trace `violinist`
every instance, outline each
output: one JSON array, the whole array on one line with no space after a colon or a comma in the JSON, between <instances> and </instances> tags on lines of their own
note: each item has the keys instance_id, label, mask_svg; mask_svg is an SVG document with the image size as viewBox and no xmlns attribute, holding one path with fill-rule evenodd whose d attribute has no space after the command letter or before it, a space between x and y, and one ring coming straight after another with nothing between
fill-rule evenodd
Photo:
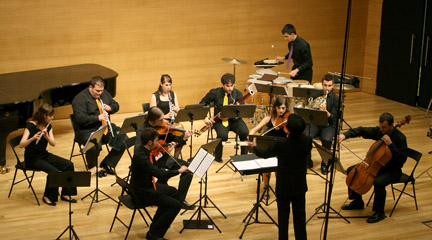
<instances>
[{"instance_id":1,"label":"violinist","mask_svg":"<svg viewBox=\"0 0 432 240\"><path fill-rule=\"evenodd\" d=\"M211 89L199 103L208 106L213 103L214 107L214 115L218 114L222 109L223 105L235 104L239 104L238 101L243 97L242 93L238 90L234 88L235 80L235 76L229 73L225 73L221 79L222 87ZM223 142L228 139L228 135L229 131L237 132L239 137L240 141L246 141L248 136L249 131L245 123L242 119L223 119L220 121L215 122L210 118L205 118L204 121L207 126L211 126L215 129L217 134L217 138L221 138ZM221 142L215 149L215 161L222 163L222 155L223 147ZM241 147L241 154L247 154L247 147Z\"/></svg>"},{"instance_id":2,"label":"violinist","mask_svg":"<svg viewBox=\"0 0 432 240\"><path fill-rule=\"evenodd\" d=\"M279 225L279 239L288 239L288 229L290 210L290 204L292 205L295 239L307 239L306 226L306 217L305 208L307 185L306 172L307 174L307 157L312 148L312 138L303 134L306 125L303 118L296 114L290 114L288 118L287 127L289 132L289 136L276 141L275 145L267 149L258 149L255 142L248 142L249 147L253 147L253 150L257 156L267 158L277 156L278 162L276 182L276 189L278 213Z\"/></svg>"},{"instance_id":3,"label":"violinist","mask_svg":"<svg viewBox=\"0 0 432 240\"><path fill-rule=\"evenodd\" d=\"M172 92L172 78L167 74L163 74L161 77L159 86L157 91L153 93L150 100L150 105L149 103L150 108L156 106L163 111L164 115L164 119L166 119L173 123L175 118L175 114L180 110L177 96L173 90ZM176 147L175 150L174 157L178 158L183 147Z\"/></svg>"},{"instance_id":4,"label":"violinist","mask_svg":"<svg viewBox=\"0 0 432 240\"><path fill-rule=\"evenodd\" d=\"M261 129L265 126L265 132L264 132L266 136L287 137L287 132L286 123L288 119L290 112L288 111L289 107L287 98L283 96L277 96L272 106L272 111L270 116L266 116L261 120L259 124L252 129L249 133L249 135L254 135ZM263 178L264 186L267 186L269 184L271 173L264 173ZM269 198L269 195L264 196L266 200ZM277 127L277 125L281 125Z\"/></svg>"},{"instance_id":5,"label":"violinist","mask_svg":"<svg viewBox=\"0 0 432 240\"><path fill-rule=\"evenodd\" d=\"M395 128L390 135L386 135L393 129L394 118L391 114L386 112L381 115L379 119L379 126L375 127L359 127L352 129L345 133L338 136L338 141L341 142L348 138L357 137L362 137L366 139L383 140L386 146L391 150L392 156L388 163L380 169L373 183L375 192L374 196L373 207L374 214L367 219L367 223L373 223L381 221L385 218L384 207L385 209L386 190L386 186L399 179L402 172L401 170L407 158L407 156L404 151L407 147L406 137L402 132ZM349 189L348 188L349 198L354 201L342 206L343 210L364 209L364 203L361 195ZM346 170L349 172L355 167L353 165Z\"/></svg>"},{"instance_id":6,"label":"violinist","mask_svg":"<svg viewBox=\"0 0 432 240\"><path fill-rule=\"evenodd\" d=\"M169 125L164 118L163 112L157 107L153 107L148 111L148 115L145 122L137 131L137 134L138 137L145 128L153 128L164 134L159 134L159 141L163 144L169 144L177 146L181 146L185 145L187 140L194 132L187 130L179 136L175 135L168 129ZM159 151L159 155L155 157L155 162L154 164L160 168L170 170L177 170L181 168L181 166L189 166L189 163L181 159L175 158L164 150L160 149ZM181 173L178 189L178 193L184 209L194 209L194 206L187 203L185 199L191 183L193 175L185 173ZM141 139L137 137L135 144L135 152L142 144ZM157 182L163 184L167 184L168 178L159 178Z\"/></svg>"},{"instance_id":7,"label":"violinist","mask_svg":"<svg viewBox=\"0 0 432 240\"><path fill-rule=\"evenodd\" d=\"M333 138L335 134L335 130L338 110L338 97L333 91L335 83L332 75L327 74L322 77L322 85L323 89L322 92L317 93L312 97L315 99L321 96L325 98L325 100L320 106L320 110L326 111L328 119L328 125L324 127L325 126L318 126L311 124L307 126L305 130L305 134L310 136L313 138L320 137L323 147L324 147L330 150L332 145ZM322 160L321 165L321 171L325 176L328 172L327 166ZM313 163L309 156L308 163L310 169L313 165Z\"/></svg>"}]
</instances>

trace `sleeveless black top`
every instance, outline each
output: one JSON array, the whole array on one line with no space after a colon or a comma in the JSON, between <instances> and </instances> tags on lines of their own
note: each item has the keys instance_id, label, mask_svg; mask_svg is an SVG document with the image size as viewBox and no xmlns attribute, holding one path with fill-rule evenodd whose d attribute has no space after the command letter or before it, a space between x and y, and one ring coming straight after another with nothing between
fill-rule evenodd
<instances>
[{"instance_id":1,"label":"sleeveless black top","mask_svg":"<svg viewBox=\"0 0 432 240\"><path fill-rule=\"evenodd\" d=\"M161 109L164 114L166 114L170 112L169 103L169 101L162 101L160 98L160 94L157 90L154 94L156 98L156 106ZM169 93L171 97L171 104L175 105L175 98L174 93L173 91L169 91Z\"/></svg>"},{"instance_id":2,"label":"sleeveless black top","mask_svg":"<svg viewBox=\"0 0 432 240\"><path fill-rule=\"evenodd\" d=\"M38 143L39 144L36 144L36 140L31 142L30 144L25 147L24 157L26 164L30 165L30 167L33 159L45 157L48 155L48 151L46 150L48 143L47 139L43 136L42 137ZM27 122L25 127L29 130L30 134L29 133L29 138L33 137L36 133L40 131L33 123ZM51 130L52 126L51 124L46 131L48 132Z\"/></svg>"},{"instance_id":3,"label":"sleeveless black top","mask_svg":"<svg viewBox=\"0 0 432 240\"><path fill-rule=\"evenodd\" d=\"M274 129L267 133L266 136L285 137L284 138L288 137L287 136L287 135L283 129L284 128L281 128L277 130L275 129ZM264 132L268 129L270 129L274 127L272 121L270 120L266 125L265 131Z\"/></svg>"}]
</instances>

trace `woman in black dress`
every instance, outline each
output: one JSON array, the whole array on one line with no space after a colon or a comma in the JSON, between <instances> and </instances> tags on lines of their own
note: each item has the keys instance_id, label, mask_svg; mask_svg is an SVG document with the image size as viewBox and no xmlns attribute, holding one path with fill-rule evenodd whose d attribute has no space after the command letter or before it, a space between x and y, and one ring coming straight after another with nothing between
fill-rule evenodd
<instances>
[{"instance_id":1,"label":"woman in black dress","mask_svg":"<svg viewBox=\"0 0 432 240\"><path fill-rule=\"evenodd\" d=\"M55 139L53 133L51 122L54 117L54 111L53 107L47 104L43 104L33 116L26 124L22 138L19 145L21 148L25 148L24 157L26 166L49 173L64 171L74 171L74 166L72 162L68 160L50 153L46 150L48 143L52 146L55 146ZM55 206L58 199L59 192L57 187L48 187L48 175L43 200L44 203L51 206ZM78 194L76 188L65 188L67 187L63 188L62 187L61 200L76 203L77 201L69 196Z\"/></svg>"}]
</instances>

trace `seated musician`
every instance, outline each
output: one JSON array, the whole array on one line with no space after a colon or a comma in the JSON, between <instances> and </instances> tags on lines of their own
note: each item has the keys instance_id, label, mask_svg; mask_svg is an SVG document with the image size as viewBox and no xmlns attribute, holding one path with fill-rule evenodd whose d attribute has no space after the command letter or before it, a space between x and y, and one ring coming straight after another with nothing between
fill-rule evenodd
<instances>
[{"instance_id":1,"label":"seated musician","mask_svg":"<svg viewBox=\"0 0 432 240\"><path fill-rule=\"evenodd\" d=\"M348 138L357 137L362 137L366 139L381 140L385 143L392 153L392 157L387 164L380 169L373 183L375 192L374 196L373 207L374 214L367 219L367 223L373 223L381 221L385 218L384 210L385 206L386 192L385 187L393 182L399 180L402 173L402 168L407 158L407 156L404 151L407 147L406 137L402 132L397 129L393 129L394 117L388 112L381 114L379 121L379 126L373 127L360 127L354 128L345 133L338 136L338 141L341 142ZM349 197L353 201L346 205L341 206L343 210L364 209L364 203L361 195L350 189L348 189ZM355 166L354 165L347 169L348 174ZM391 133L389 137L388 133Z\"/></svg>"},{"instance_id":2,"label":"seated musician","mask_svg":"<svg viewBox=\"0 0 432 240\"><path fill-rule=\"evenodd\" d=\"M175 146L182 146L186 144L187 139L191 136L193 132L186 130L182 135L178 136L166 131L168 127L164 127L167 123L165 119L162 111L157 107L153 107L148 111L148 115L145 122L137 131L137 136L135 144L135 152L142 144L141 140L139 137L142 131L147 128L151 128L160 130L164 134L159 134L159 139L166 143L175 143ZM190 164L183 160L175 158L168 153L163 150L159 148L158 154L155 158L155 162L154 164L160 168L171 170L177 170L183 166L187 166ZM182 208L187 209L194 209L195 206L189 204L185 201L192 179L193 175L185 173L181 173L178 189L179 198L182 203ZM167 184L168 178L158 178L158 183Z\"/></svg>"},{"instance_id":3,"label":"seated musician","mask_svg":"<svg viewBox=\"0 0 432 240\"><path fill-rule=\"evenodd\" d=\"M288 229L290 209L290 204L292 204L294 225L295 239L307 239L306 226L306 213L305 208L307 185L306 175L307 171L307 157L312 148L312 138L303 134L305 127L305 122L303 118L295 114L290 114L288 118L287 127L289 133L289 137L277 141L274 145L267 149L258 149L255 142L249 142L249 146L252 147L256 155L263 158L267 158L277 156L278 162L276 182L276 190L278 211L279 233L279 239L288 239Z\"/></svg>"},{"instance_id":4,"label":"seated musician","mask_svg":"<svg viewBox=\"0 0 432 240\"><path fill-rule=\"evenodd\" d=\"M272 105L272 109L271 114L264 117L257 126L250 130L249 135L256 135L258 131L265 127L264 135L269 136L283 137L287 137L287 133L284 130L284 126L286 126L286 122L280 126L276 128L277 122L283 123L287 118L290 114L288 108L289 106L287 98L283 96L278 96L275 100ZM264 187L268 185L270 180L271 172L263 174ZM265 195L264 198L267 199L269 198L269 195ZM275 171L275 175L277 174Z\"/></svg>"},{"instance_id":5,"label":"seated musician","mask_svg":"<svg viewBox=\"0 0 432 240\"><path fill-rule=\"evenodd\" d=\"M163 74L160 81L160 84L157 91L152 94L149 106L152 107L156 106L163 111L164 115L164 119L166 119L173 123L175 118L175 114L180 110L177 96L173 90L172 92L172 78L167 74ZM176 147L175 150L174 157L178 158L183 147Z\"/></svg>"},{"instance_id":6,"label":"seated musician","mask_svg":"<svg viewBox=\"0 0 432 240\"><path fill-rule=\"evenodd\" d=\"M53 133L52 126L50 123L54 117L54 111L53 107L47 104L43 104L33 116L26 124L22 138L19 145L21 148L25 148L24 157L26 166L49 173L64 171L74 171L74 166L72 162L68 160L50 153L46 150L48 143L52 146L55 146L55 139ZM48 175L43 198L42 199L44 203L51 206L55 206L58 199L59 192L58 191L58 187L48 187ZM71 195L76 195L77 191L76 187L62 187L61 200L76 203L75 199L70 198Z\"/></svg>"},{"instance_id":7,"label":"seated musician","mask_svg":"<svg viewBox=\"0 0 432 240\"><path fill-rule=\"evenodd\" d=\"M199 103L207 106L213 103L214 107L214 115L218 114L222 109L222 105L235 104L239 104L236 102L243 97L242 93L238 90L234 88L235 80L235 76L229 73L225 73L221 79L222 87L211 89ZM215 129L217 134L217 138L221 138L223 142L228 140L228 131L238 132L239 139L246 142L249 131L245 123L241 118L237 120L233 118L229 119L221 119L220 121L214 122L209 118L205 118L204 121L206 125L211 126ZM215 161L222 162L222 155L223 147L221 142L215 149ZM247 147L241 147L241 154L247 154Z\"/></svg>"},{"instance_id":8,"label":"seated musician","mask_svg":"<svg viewBox=\"0 0 432 240\"><path fill-rule=\"evenodd\" d=\"M152 205L158 206L158 208L148 231L146 235L146 239L154 240L159 239L165 239L164 236L180 210L182 206L177 189L166 184L156 183L154 181L154 177L161 179L166 179L179 174L186 174L188 169L185 165L175 170L171 170L167 171L156 166L150 154L152 150L158 147L157 143L159 136L158 132L153 128L145 128L138 137L143 144L142 144L136 148L131 167L131 176L130 185L137 198L132 200L139 204ZM174 147L174 143L170 145Z\"/></svg>"},{"instance_id":9,"label":"seated musician","mask_svg":"<svg viewBox=\"0 0 432 240\"><path fill-rule=\"evenodd\" d=\"M103 125L110 125L106 128L100 144L105 144L109 143L112 148L109 153L100 164L103 169L98 173L99 177L106 176L106 174L115 174L115 168L122 156L125 150L124 141L127 137L125 134L118 135L120 128L114 124L108 124L109 118L109 114L115 114L119 109L119 105L112 97L110 93L104 90L105 84L102 78L98 76L91 78L88 89L85 89L75 96L72 102L72 106L74 115L73 121L76 126L75 132L77 140L80 144L85 144L87 141L91 133L95 131ZM95 174L96 170L97 159L102 148L100 145L91 148L86 153L86 158L89 170Z\"/></svg>"},{"instance_id":10,"label":"seated musician","mask_svg":"<svg viewBox=\"0 0 432 240\"><path fill-rule=\"evenodd\" d=\"M320 137L323 147L324 147L330 150L332 145L334 134L335 136L335 131L338 109L338 96L333 92L334 84L333 75L327 74L322 77L322 84L323 90L313 96L314 100L321 96L325 99L323 103L320 104L319 109L325 111L326 111L328 119L328 126L317 126L312 124L307 126L305 130L305 134L310 136L313 138ZM321 170L322 174L327 174L328 170L327 165L321 160ZM313 164L312 161L309 156L308 164L311 168Z\"/></svg>"}]
</instances>

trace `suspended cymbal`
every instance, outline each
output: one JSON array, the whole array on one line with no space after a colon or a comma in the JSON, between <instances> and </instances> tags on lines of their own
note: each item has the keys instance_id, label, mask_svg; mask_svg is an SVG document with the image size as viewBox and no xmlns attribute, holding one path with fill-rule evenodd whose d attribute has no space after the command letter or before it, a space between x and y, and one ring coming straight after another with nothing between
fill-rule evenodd
<instances>
[{"instance_id":1,"label":"suspended cymbal","mask_svg":"<svg viewBox=\"0 0 432 240\"><path fill-rule=\"evenodd\" d=\"M355 88L353 85L347 84L343 84L343 87L345 91L351 90ZM334 87L334 89L339 89L340 87L340 83L336 83Z\"/></svg>"},{"instance_id":2,"label":"suspended cymbal","mask_svg":"<svg viewBox=\"0 0 432 240\"><path fill-rule=\"evenodd\" d=\"M222 58L221 60L228 63L233 64L244 64L248 63L246 61L234 58Z\"/></svg>"}]
</instances>

